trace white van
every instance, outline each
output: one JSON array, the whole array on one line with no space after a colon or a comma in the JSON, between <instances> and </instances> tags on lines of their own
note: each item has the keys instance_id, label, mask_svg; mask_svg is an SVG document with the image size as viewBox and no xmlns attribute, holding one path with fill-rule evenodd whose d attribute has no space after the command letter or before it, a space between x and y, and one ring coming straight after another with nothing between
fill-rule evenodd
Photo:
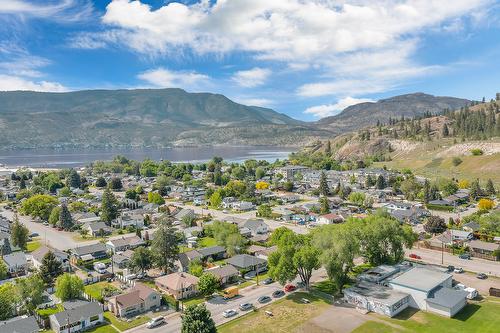
<instances>
[{"instance_id":1,"label":"white van","mask_svg":"<svg viewBox=\"0 0 500 333\"><path fill-rule=\"evenodd\" d=\"M157 317L152 319L147 323L146 327L150 329L161 325L165 323L166 323L164 317Z\"/></svg>"},{"instance_id":2,"label":"white van","mask_svg":"<svg viewBox=\"0 0 500 333\"><path fill-rule=\"evenodd\" d=\"M460 283L455 286L455 289L465 291L467 294L466 298L469 299L475 299L478 295L478 293L476 289L471 287L467 287L463 284Z\"/></svg>"}]
</instances>

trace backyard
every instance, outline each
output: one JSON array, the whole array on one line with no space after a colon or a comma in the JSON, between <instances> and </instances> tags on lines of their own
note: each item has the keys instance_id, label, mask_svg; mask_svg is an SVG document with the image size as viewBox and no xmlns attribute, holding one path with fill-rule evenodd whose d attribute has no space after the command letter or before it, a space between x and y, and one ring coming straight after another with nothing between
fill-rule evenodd
<instances>
[{"instance_id":1,"label":"backyard","mask_svg":"<svg viewBox=\"0 0 500 333\"><path fill-rule=\"evenodd\" d=\"M136 317L130 321L118 319L113 313L109 312L105 312L104 317L115 327L120 331L125 331L143 324L147 322L152 318L149 317L144 315Z\"/></svg>"},{"instance_id":2,"label":"backyard","mask_svg":"<svg viewBox=\"0 0 500 333\"><path fill-rule=\"evenodd\" d=\"M99 300L103 298L103 296L111 295L111 293L119 289L112 284L104 281L92 284L86 285L84 290L85 290L86 295L87 294L93 298Z\"/></svg>"}]
</instances>

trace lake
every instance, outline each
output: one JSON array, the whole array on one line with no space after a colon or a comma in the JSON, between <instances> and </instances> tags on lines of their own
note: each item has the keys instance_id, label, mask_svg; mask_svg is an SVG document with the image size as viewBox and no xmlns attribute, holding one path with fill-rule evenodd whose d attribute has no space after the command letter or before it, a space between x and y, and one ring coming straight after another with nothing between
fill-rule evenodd
<instances>
[{"instance_id":1,"label":"lake","mask_svg":"<svg viewBox=\"0 0 500 333\"><path fill-rule=\"evenodd\" d=\"M37 168L64 168L79 167L87 165L91 162L98 160L108 161L117 155L122 155L130 159L141 161L147 158L155 160L169 160L175 162L190 162L194 163L207 161L215 156L219 156L230 162L241 162L247 159L265 160L271 162L277 159L286 159L289 153L295 151L293 148L254 146L231 147L225 146L215 146L213 147L196 147L156 149L142 148L114 149L66 149L62 150L48 149L20 150L0 151L0 163L8 167L18 167L23 166Z\"/></svg>"}]
</instances>

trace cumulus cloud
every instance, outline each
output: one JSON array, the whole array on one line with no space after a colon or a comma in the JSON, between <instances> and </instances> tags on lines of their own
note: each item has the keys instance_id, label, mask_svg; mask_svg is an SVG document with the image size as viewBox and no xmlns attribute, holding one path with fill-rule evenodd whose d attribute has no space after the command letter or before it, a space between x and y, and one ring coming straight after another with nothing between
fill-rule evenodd
<instances>
[{"instance_id":1,"label":"cumulus cloud","mask_svg":"<svg viewBox=\"0 0 500 333\"><path fill-rule=\"evenodd\" d=\"M374 102L374 100L362 98L345 97L347 98L340 99L337 103L333 104L328 104L315 106L307 108L304 113L313 115L316 117L321 118L338 114L343 110L349 106L361 103L368 102Z\"/></svg>"},{"instance_id":2,"label":"cumulus cloud","mask_svg":"<svg viewBox=\"0 0 500 333\"><path fill-rule=\"evenodd\" d=\"M0 74L0 91L14 91L18 90L29 91L52 92L61 92L68 91L68 89L59 83L55 82L45 81L44 80L38 81L30 80L23 77L15 76Z\"/></svg>"},{"instance_id":3,"label":"cumulus cloud","mask_svg":"<svg viewBox=\"0 0 500 333\"><path fill-rule=\"evenodd\" d=\"M192 71L174 71L160 67L155 69L149 70L142 73L137 76L139 79L144 81L155 87L167 88L178 87L191 90L194 89L198 89L208 84L210 79L209 76Z\"/></svg>"},{"instance_id":4,"label":"cumulus cloud","mask_svg":"<svg viewBox=\"0 0 500 333\"><path fill-rule=\"evenodd\" d=\"M263 85L271 74L271 70L263 68L255 67L255 68L248 70L239 71L234 74L232 78L237 84L243 87L249 87L249 88L258 86Z\"/></svg>"}]
</instances>

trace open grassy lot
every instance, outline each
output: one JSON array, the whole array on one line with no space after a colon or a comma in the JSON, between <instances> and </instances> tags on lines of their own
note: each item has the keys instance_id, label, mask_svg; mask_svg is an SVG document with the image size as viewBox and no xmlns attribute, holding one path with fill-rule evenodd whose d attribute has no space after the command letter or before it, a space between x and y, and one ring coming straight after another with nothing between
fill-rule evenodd
<instances>
[{"instance_id":1,"label":"open grassy lot","mask_svg":"<svg viewBox=\"0 0 500 333\"><path fill-rule=\"evenodd\" d=\"M235 332L244 333L264 333L307 332L311 332L307 328L302 327L306 322L322 313L326 309L330 306L326 300L314 294L304 293L299 292L288 296L259 310L252 312L240 318L236 319L218 327L218 333L225 333ZM301 302L302 297L310 300L311 304L305 304ZM268 317L264 311L269 311L273 312L273 317Z\"/></svg>"},{"instance_id":2,"label":"open grassy lot","mask_svg":"<svg viewBox=\"0 0 500 333\"><path fill-rule=\"evenodd\" d=\"M151 318L147 316L140 316L137 318L134 317L133 321L128 322L125 320L118 319L113 313L109 312L105 312L104 315L105 318L120 331L125 331L143 324L149 321Z\"/></svg>"},{"instance_id":3,"label":"open grassy lot","mask_svg":"<svg viewBox=\"0 0 500 333\"><path fill-rule=\"evenodd\" d=\"M458 315L450 319L437 315L426 312L407 309L394 318L389 318L372 314L381 320L373 321L368 321L353 331L356 333L383 333L410 332L433 333L459 333L464 332L491 333L500 331L500 301L489 300L470 304L465 307Z\"/></svg>"}]
</instances>

